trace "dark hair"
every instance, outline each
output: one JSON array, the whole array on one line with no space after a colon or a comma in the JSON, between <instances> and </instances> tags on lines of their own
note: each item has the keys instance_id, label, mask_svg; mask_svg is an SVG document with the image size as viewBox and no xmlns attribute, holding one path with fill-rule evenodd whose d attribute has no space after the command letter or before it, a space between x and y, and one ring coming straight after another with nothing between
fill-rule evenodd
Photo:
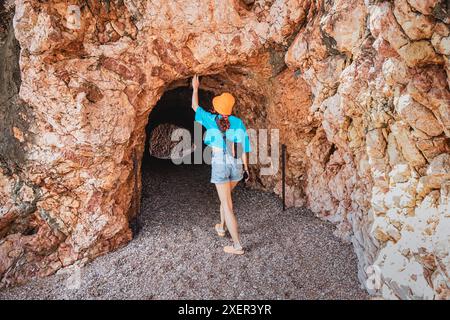
<instances>
[{"instance_id":1,"label":"dark hair","mask_svg":"<svg viewBox=\"0 0 450 320\"><path fill-rule=\"evenodd\" d=\"M230 128L230 122L228 118L228 116L222 115L222 117L218 119L217 123L219 128L222 132L224 132Z\"/></svg>"},{"instance_id":2,"label":"dark hair","mask_svg":"<svg viewBox=\"0 0 450 320\"><path fill-rule=\"evenodd\" d=\"M216 115L216 123L218 126L221 132L224 132L230 128L230 125L229 116L225 115L221 115L221 117L219 117L219 113L213 109L210 112Z\"/></svg>"}]
</instances>

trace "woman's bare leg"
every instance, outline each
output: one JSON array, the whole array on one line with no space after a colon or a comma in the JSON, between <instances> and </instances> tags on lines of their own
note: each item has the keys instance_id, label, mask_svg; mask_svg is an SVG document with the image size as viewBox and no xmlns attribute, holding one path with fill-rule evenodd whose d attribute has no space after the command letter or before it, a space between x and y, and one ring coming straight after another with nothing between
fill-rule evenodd
<instances>
[{"instance_id":1,"label":"woman's bare leg","mask_svg":"<svg viewBox=\"0 0 450 320\"><path fill-rule=\"evenodd\" d=\"M235 245L235 246L240 247L240 241L239 237L237 220L233 212L231 196L231 182L226 182L228 183L216 184L216 187L224 214L224 219L229 231Z\"/></svg>"},{"instance_id":2,"label":"woman's bare leg","mask_svg":"<svg viewBox=\"0 0 450 320\"><path fill-rule=\"evenodd\" d=\"M225 224L225 217L222 205L221 203L220 208L220 228L224 230ZM230 182L231 187L231 191L233 191L233 190L238 183L240 181L234 181Z\"/></svg>"},{"instance_id":3,"label":"woman's bare leg","mask_svg":"<svg viewBox=\"0 0 450 320\"><path fill-rule=\"evenodd\" d=\"M221 203L220 206L220 226L223 230L225 226L225 218L224 211Z\"/></svg>"}]
</instances>

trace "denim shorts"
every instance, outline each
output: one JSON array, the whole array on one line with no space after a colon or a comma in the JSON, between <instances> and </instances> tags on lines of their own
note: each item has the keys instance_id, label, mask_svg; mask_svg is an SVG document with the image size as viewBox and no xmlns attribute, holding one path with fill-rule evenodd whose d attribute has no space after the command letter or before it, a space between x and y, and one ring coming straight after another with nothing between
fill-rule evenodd
<instances>
[{"instance_id":1,"label":"denim shorts","mask_svg":"<svg viewBox=\"0 0 450 320\"><path fill-rule=\"evenodd\" d=\"M228 153L224 154L222 150L218 151L213 151L212 154L211 164L212 168L211 175L211 183L217 184L218 183L224 183L234 181L238 181L242 180L243 176L242 159L236 159Z\"/></svg>"}]
</instances>

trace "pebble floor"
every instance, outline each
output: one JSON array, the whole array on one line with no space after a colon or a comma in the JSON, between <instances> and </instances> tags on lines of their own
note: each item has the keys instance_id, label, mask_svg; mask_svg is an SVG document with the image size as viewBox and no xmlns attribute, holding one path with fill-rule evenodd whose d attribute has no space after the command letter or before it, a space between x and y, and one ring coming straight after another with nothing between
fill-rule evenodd
<instances>
[{"instance_id":1,"label":"pebble floor","mask_svg":"<svg viewBox=\"0 0 450 320\"><path fill-rule=\"evenodd\" d=\"M362 290L357 278L357 261L351 245L344 243L333 235L333 226L317 218L306 208L292 208L283 212L281 200L271 193L248 189L241 185L237 186L233 195L234 205L240 227L242 241L247 253L242 256L234 256L223 253L222 247L230 243L229 235L225 238L219 238L212 228L219 218L219 203L214 186L209 183L210 167L204 165L176 166L161 160L152 160L143 167L143 186L141 210L138 220L138 230L133 240L123 248L94 260L80 270L80 287L73 288L71 280L67 274L54 275L46 278L33 280L25 285L0 290L0 299L324 299L368 299L367 294Z\"/></svg>"}]
</instances>

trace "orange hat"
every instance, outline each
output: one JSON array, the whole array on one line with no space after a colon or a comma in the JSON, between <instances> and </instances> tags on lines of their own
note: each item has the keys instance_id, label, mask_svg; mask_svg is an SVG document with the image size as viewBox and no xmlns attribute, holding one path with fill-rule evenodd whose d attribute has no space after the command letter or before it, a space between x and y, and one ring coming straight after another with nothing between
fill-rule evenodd
<instances>
[{"instance_id":1,"label":"orange hat","mask_svg":"<svg viewBox=\"0 0 450 320\"><path fill-rule=\"evenodd\" d=\"M216 112L217 112L222 115L231 115L233 106L234 106L235 100L235 99L230 93L226 92L222 94L213 98L213 106Z\"/></svg>"}]
</instances>

